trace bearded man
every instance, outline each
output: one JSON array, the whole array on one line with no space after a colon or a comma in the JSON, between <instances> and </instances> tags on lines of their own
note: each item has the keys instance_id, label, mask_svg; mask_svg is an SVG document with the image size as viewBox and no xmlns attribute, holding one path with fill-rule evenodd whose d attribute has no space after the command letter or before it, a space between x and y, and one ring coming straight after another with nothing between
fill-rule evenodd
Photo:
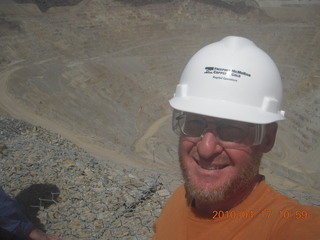
<instances>
[{"instance_id":1,"label":"bearded man","mask_svg":"<svg viewBox=\"0 0 320 240\"><path fill-rule=\"evenodd\" d=\"M187 239L195 240L220 239L226 240L231 239L243 240L254 239L320 239L320 209L312 206L305 206L273 190L259 173L260 162L263 154L269 152L274 146L277 130L277 121L284 119L284 112L281 108L282 98L282 84L279 72L273 60L250 40L240 37L226 37L220 41L206 46L198 51L190 60L184 70L174 96L170 101L173 111L172 123L173 129L180 137L179 146L179 159L185 184L179 187L171 197L162 211L160 216L154 225L154 240Z\"/></svg>"}]
</instances>

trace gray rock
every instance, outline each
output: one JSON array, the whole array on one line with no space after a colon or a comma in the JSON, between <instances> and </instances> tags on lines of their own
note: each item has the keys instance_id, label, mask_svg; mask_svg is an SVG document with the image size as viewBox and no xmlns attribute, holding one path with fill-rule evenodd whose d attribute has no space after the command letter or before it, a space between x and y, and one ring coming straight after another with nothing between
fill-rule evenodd
<instances>
[{"instance_id":1,"label":"gray rock","mask_svg":"<svg viewBox=\"0 0 320 240\"><path fill-rule=\"evenodd\" d=\"M31 187L42 185L46 186L53 185L55 189L37 188L33 194L28 194L22 201L29 213L36 212L35 216L31 217L32 222L39 222L38 226L65 239L150 239L152 235L152 225L160 213L162 206L166 201L170 194L159 179L159 174L148 170L141 170L118 164L105 160L97 159L87 154L81 149L56 134L51 133L43 129L18 120L0 117L0 152L2 156L2 167L0 171L0 185L13 197L17 196ZM4 155L4 150L11 153Z\"/></svg>"}]
</instances>

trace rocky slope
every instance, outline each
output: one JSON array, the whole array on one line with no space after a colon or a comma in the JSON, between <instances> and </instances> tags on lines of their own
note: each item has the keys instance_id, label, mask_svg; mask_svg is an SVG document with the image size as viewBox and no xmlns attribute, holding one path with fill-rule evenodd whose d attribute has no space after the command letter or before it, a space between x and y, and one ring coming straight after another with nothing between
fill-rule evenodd
<instances>
[{"instance_id":1,"label":"rocky slope","mask_svg":"<svg viewBox=\"0 0 320 240\"><path fill-rule=\"evenodd\" d=\"M12 196L17 196L34 185L42 191L52 187L44 201L32 203L37 212L32 214L49 230L71 239L88 238L102 239L114 229L125 237L132 236L150 236L151 220L155 218L168 195L180 181L173 176L178 176L179 168L177 158L177 138L170 130L170 109L168 101L172 96L182 70L189 58L201 47L229 35L237 35L249 38L270 54L279 67L284 82L284 108L287 119L280 123L279 132L275 148L265 156L262 162L262 170L271 184L291 197L319 206L320 186L319 170L320 110L320 62L319 58L320 42L320 5L313 1L239 1L175 0L171 1L79 0L62 1L54 1L46 0L2 0L0 4L0 115L26 121L1 118L1 164L3 163L1 183ZM134 221L141 221L143 228L130 227ZM135 216L140 208L150 215ZM89 222L79 218L83 214L88 217ZM120 212L111 213L114 205ZM44 202L55 203L42 208ZM132 181L136 186L130 186Z\"/></svg>"},{"instance_id":2,"label":"rocky slope","mask_svg":"<svg viewBox=\"0 0 320 240\"><path fill-rule=\"evenodd\" d=\"M58 135L21 121L0 117L0 184L9 195L16 198L25 209L28 216L39 228L58 235L64 240L73 239L150 239L152 232L152 225L159 214L163 205L173 189L181 182L176 176L145 169L138 169L105 160L98 159L87 154L81 149Z\"/></svg>"}]
</instances>

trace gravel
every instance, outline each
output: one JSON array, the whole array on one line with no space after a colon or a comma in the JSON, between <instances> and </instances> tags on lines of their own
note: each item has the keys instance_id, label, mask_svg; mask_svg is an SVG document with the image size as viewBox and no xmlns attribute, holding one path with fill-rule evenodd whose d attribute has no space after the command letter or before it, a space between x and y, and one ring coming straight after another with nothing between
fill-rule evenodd
<instances>
[{"instance_id":1,"label":"gravel","mask_svg":"<svg viewBox=\"0 0 320 240\"><path fill-rule=\"evenodd\" d=\"M136 169L125 165L121 165L104 159L98 159L89 155L85 151L58 135L50 132L40 127L18 120L4 117L0 117L0 137L1 185L11 197L15 197L24 208L26 213L35 225L46 232L57 235L64 239L150 239L152 235L152 224L159 215L164 204L172 192L166 186L179 185L182 181L176 176L172 176L147 169Z\"/></svg>"}]
</instances>

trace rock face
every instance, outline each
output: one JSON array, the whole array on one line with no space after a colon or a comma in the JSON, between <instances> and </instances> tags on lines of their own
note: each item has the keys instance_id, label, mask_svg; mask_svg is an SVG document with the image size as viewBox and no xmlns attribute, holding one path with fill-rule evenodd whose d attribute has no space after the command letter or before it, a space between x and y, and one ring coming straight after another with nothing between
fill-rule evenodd
<instances>
[{"instance_id":1,"label":"rock face","mask_svg":"<svg viewBox=\"0 0 320 240\"><path fill-rule=\"evenodd\" d=\"M2 141L0 155L7 163L4 176L16 174L20 169L10 168L9 162L23 161L23 175L31 178L21 182L21 175L14 180L23 186L11 191L14 196L34 182L32 177L38 177L40 166L46 166L40 181L34 184L43 184L48 176L54 175L53 180L58 181L62 174L72 173L74 183L79 182L85 187L87 174L97 177L88 164L92 161L107 164L114 162L128 165L132 169L145 169L163 174L178 175L179 169L177 158L177 137L172 133L170 123L171 110L167 102L172 96L182 71L189 58L201 47L229 35L244 36L254 41L272 57L279 67L284 83L284 108L287 120L280 123L278 138L274 150L263 157L262 172L273 186L290 191L294 197L297 190L307 191L310 196L319 196L320 178L318 164L320 132L319 112L320 81L319 74L320 30L319 5L316 1L238 1L234 0L226 1L179 0L165 1L134 1L97 0L85 1L41 1L3 0L0 4L0 114L23 120L59 134L54 142L44 144L40 155L32 153L32 159L27 157L37 139L19 134L17 143ZM68 149L71 141L71 150L55 155L46 150L54 146ZM73 153L75 146L86 160L79 166L76 160L80 157ZM67 182L59 185L51 181L47 183L58 185L61 197ZM63 170L49 172L59 163ZM167 192L157 188L160 197ZM38 133L33 127L27 131ZM69 139L59 146L61 139ZM13 134L17 130L18 126L12 129ZM312 197L313 201L317 202L318 197ZM19 144L25 147L20 151ZM133 171L132 176L139 177ZM91 187L100 189L99 185ZM39 9L39 4L45 7ZM33 166L26 166L27 162ZM60 210L54 214L61 214ZM97 183L98 179L91 181Z\"/></svg>"},{"instance_id":2,"label":"rock face","mask_svg":"<svg viewBox=\"0 0 320 240\"><path fill-rule=\"evenodd\" d=\"M274 8L258 8L265 1L152 1L145 5L133 6L122 1L82 1L72 6L52 7L45 12L39 11L35 4L18 4L13 1L8 0L0 3L0 107L5 114L45 127L60 134L96 156L126 162L130 164L151 167L167 171L178 171L177 156L177 139L171 131L170 122L171 110L168 104L184 66L193 53L204 45L219 40L227 35L238 35L250 38L271 55L278 65L284 81L284 108L286 112L287 120L280 124L279 137L274 151L264 157L265 168L273 167L273 173L295 182L302 186L319 189L319 173L316 169L316 157L319 152L319 94L319 16L318 12L319 4L305 4ZM246 14L239 14L229 8L242 4L250 8Z\"/></svg>"}]
</instances>

